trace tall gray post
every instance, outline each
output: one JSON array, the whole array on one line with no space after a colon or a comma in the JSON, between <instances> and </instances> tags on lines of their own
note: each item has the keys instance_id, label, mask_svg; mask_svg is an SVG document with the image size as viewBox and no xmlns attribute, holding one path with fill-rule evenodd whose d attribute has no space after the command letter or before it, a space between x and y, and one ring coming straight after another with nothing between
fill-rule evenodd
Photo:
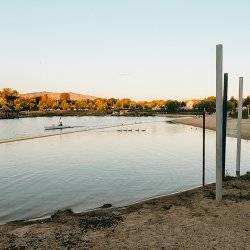
<instances>
[{"instance_id":1,"label":"tall gray post","mask_svg":"<svg viewBox=\"0 0 250 250\"><path fill-rule=\"evenodd\" d=\"M226 154L226 143L227 125L227 105L228 87L228 73L224 73L224 83L223 106L223 137L222 154L222 178L224 181L225 177L225 172Z\"/></svg>"},{"instance_id":2,"label":"tall gray post","mask_svg":"<svg viewBox=\"0 0 250 250\"><path fill-rule=\"evenodd\" d=\"M216 46L216 200L221 202L222 198L222 152L223 130L223 89L222 85L223 79L223 46L224 45L220 44Z\"/></svg>"},{"instance_id":3,"label":"tall gray post","mask_svg":"<svg viewBox=\"0 0 250 250\"><path fill-rule=\"evenodd\" d=\"M202 175L202 184L204 188L205 185L205 125L206 111L204 107L203 116L203 160Z\"/></svg>"},{"instance_id":4,"label":"tall gray post","mask_svg":"<svg viewBox=\"0 0 250 250\"><path fill-rule=\"evenodd\" d=\"M237 131L237 149L236 166L236 176L240 176L240 172L241 154L241 129L242 113L243 95L243 77L240 77L239 80L239 92L238 109L238 114Z\"/></svg>"}]
</instances>

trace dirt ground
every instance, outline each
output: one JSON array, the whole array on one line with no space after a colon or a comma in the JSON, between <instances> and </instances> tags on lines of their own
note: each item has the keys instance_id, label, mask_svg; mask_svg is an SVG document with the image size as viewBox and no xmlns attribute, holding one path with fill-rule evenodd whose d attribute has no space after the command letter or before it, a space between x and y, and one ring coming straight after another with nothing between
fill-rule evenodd
<instances>
[{"instance_id":1,"label":"dirt ground","mask_svg":"<svg viewBox=\"0 0 250 250\"><path fill-rule=\"evenodd\" d=\"M202 127L203 125L203 118L201 117L188 117L183 118L179 118L174 120L174 123L179 123L187 125L189 125L197 127ZM243 119L241 124L242 134L242 139L250 140L250 119ZM234 119L228 118L227 127L227 133L229 136L236 137L237 129L237 119ZM211 130L215 130L216 126L216 120L214 115L210 116L206 116L206 128Z\"/></svg>"},{"instance_id":2,"label":"dirt ground","mask_svg":"<svg viewBox=\"0 0 250 250\"><path fill-rule=\"evenodd\" d=\"M250 185L249 174L240 179L232 179L224 182L224 197L222 202L215 201L214 185L209 185L204 188L200 188L174 195L157 198L123 208L102 208L92 212L76 214L69 210L57 212L49 219L32 222L14 222L0 226L0 249L250 249Z\"/></svg>"}]
</instances>

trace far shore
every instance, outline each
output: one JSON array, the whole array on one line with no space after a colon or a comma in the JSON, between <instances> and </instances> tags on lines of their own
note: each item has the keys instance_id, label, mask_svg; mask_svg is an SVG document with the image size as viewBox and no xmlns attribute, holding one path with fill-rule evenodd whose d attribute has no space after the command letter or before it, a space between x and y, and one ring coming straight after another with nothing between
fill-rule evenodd
<instances>
[{"instance_id":1,"label":"far shore","mask_svg":"<svg viewBox=\"0 0 250 250\"><path fill-rule=\"evenodd\" d=\"M173 122L176 123L188 125L196 127L203 127L203 118L201 117L188 117L183 118L179 118L174 120ZM227 128L227 135L232 137L236 137L237 135L237 119L229 118L228 117ZM243 119L241 124L242 132L242 139L250 140L250 119ZM206 129L215 130L216 130L216 119L214 115L208 115L210 116L206 116Z\"/></svg>"},{"instance_id":2,"label":"far shore","mask_svg":"<svg viewBox=\"0 0 250 250\"><path fill-rule=\"evenodd\" d=\"M239 178L229 177L223 184L223 201L218 203L215 199L215 185L211 184L206 186L175 194L151 199L125 207L118 208L112 207L112 204L106 204L97 210L80 213L75 213L70 210L58 211L50 218L33 221L18 221L0 225L0 249L122 249L247 249L250 244L250 221L248 220L250 208L250 183L249 175L247 174Z\"/></svg>"},{"instance_id":3,"label":"far shore","mask_svg":"<svg viewBox=\"0 0 250 250\"><path fill-rule=\"evenodd\" d=\"M26 111L9 113L9 114L4 116L0 114L0 119L9 119L26 118L47 117L58 117L77 116L105 116L126 117L138 117L155 116L174 117L172 118L179 117L183 117L192 116L196 115L192 112L172 113L160 112L149 110L151 111L143 110L130 110L127 112L113 112L109 111L109 112L87 111Z\"/></svg>"}]
</instances>

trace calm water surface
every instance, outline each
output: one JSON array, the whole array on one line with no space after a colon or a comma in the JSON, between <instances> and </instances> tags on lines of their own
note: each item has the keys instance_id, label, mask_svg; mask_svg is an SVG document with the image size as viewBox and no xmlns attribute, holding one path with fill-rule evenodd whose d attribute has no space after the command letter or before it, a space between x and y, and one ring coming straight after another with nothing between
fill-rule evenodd
<instances>
[{"instance_id":1,"label":"calm water surface","mask_svg":"<svg viewBox=\"0 0 250 250\"><path fill-rule=\"evenodd\" d=\"M9 120L0 120L0 141L11 139L17 139L35 136L41 136L53 134L57 134L59 130L55 130L45 131L43 127L48 126L59 123L59 117L39 117L37 118L29 118ZM132 124L144 122L151 122L152 118L144 117L139 117L135 118L131 117L113 117L107 116L103 117L89 116L85 116L81 117L63 117L62 120L64 125L74 126L75 127L61 131L61 133L65 133L79 131L85 131L91 129L95 129L114 126L118 126L124 124ZM162 121L164 118L156 117L152 120L157 121Z\"/></svg>"},{"instance_id":2,"label":"calm water surface","mask_svg":"<svg viewBox=\"0 0 250 250\"><path fill-rule=\"evenodd\" d=\"M43 138L0 144L0 224L11 220L28 219L49 215L58 209L72 208L77 212L97 207L107 203L111 203L116 206L125 205L154 196L171 193L199 186L201 182L202 144L202 130L183 125L166 124L166 118L130 118L108 117L69 117L63 119L64 123L93 128L124 124L133 124L123 126L124 129L132 129L132 132L118 132L116 127L86 131ZM33 135L44 134L43 126L57 122L59 118L34 118L36 119L0 120L0 140L23 137ZM212 182L215 178L215 133L207 130L207 155L206 182ZM227 171L230 175L235 173L236 143L235 138L227 138ZM247 140L242 142L242 173L248 170L250 144ZM144 132L136 132L137 128L147 130Z\"/></svg>"}]
</instances>

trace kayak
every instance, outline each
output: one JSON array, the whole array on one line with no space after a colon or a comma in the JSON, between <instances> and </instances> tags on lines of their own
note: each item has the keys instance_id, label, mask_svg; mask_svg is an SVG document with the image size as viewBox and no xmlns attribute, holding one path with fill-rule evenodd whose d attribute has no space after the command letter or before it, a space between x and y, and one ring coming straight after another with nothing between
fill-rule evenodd
<instances>
[{"instance_id":1,"label":"kayak","mask_svg":"<svg viewBox=\"0 0 250 250\"><path fill-rule=\"evenodd\" d=\"M50 126L45 126L45 130L56 130L60 129L61 131L61 129L74 128L72 126L58 125L54 125Z\"/></svg>"}]
</instances>

